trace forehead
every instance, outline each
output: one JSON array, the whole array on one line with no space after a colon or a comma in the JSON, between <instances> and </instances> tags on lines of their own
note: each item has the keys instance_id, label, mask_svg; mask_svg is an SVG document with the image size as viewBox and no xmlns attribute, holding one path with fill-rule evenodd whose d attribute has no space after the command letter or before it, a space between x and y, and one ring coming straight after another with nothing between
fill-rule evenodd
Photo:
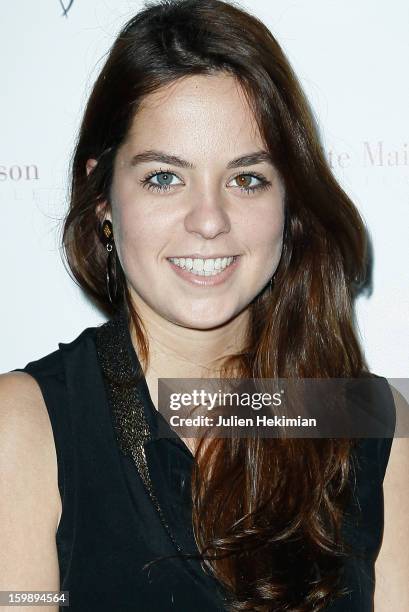
<instances>
[{"instance_id":1,"label":"forehead","mask_svg":"<svg viewBox=\"0 0 409 612\"><path fill-rule=\"evenodd\" d=\"M215 149L236 151L237 147L246 149L252 145L262 145L262 139L252 111L238 81L231 75L224 73L218 73L214 75L195 75L179 79L145 97L133 119L127 138L127 144L142 146L159 146L181 151L180 147L185 148L186 152L195 148L214 152Z\"/></svg>"}]
</instances>

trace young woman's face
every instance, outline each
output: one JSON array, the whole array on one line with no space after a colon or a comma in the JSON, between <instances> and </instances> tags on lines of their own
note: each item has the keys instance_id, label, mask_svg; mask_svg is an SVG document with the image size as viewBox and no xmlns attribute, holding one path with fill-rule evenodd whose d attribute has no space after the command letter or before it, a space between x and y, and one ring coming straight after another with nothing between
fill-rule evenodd
<instances>
[{"instance_id":1,"label":"young woman's face","mask_svg":"<svg viewBox=\"0 0 409 612\"><path fill-rule=\"evenodd\" d=\"M119 149L116 157L111 194L111 213L105 215L112 220L116 248L136 307L142 301L162 317L176 324L197 329L208 329L224 324L241 312L266 285L275 271L281 255L284 220L284 189L277 172L267 156L245 160L248 156L265 151L258 129L236 81L230 75L220 74L216 76L193 76L174 83L168 88L148 96L136 116L126 141ZM184 265L184 271L170 262L168 258L179 258L179 265ZM203 269L215 274L210 276L198 274L209 257ZM231 267L224 268L229 263L232 256L237 256Z\"/></svg>"}]
</instances>

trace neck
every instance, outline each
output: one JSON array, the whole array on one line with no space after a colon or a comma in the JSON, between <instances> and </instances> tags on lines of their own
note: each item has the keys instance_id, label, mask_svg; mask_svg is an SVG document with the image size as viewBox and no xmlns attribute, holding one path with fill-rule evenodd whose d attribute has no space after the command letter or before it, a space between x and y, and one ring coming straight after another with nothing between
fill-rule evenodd
<instances>
[{"instance_id":1,"label":"neck","mask_svg":"<svg viewBox=\"0 0 409 612\"><path fill-rule=\"evenodd\" d=\"M249 313L247 309L223 325L210 329L194 329L180 325L166 319L155 312L142 300L133 298L136 309L143 322L148 337L149 347L149 364L146 376L151 378L184 378L217 377L217 373L226 355L240 351L245 344ZM137 347L135 331L132 327L131 333L132 343Z\"/></svg>"}]
</instances>

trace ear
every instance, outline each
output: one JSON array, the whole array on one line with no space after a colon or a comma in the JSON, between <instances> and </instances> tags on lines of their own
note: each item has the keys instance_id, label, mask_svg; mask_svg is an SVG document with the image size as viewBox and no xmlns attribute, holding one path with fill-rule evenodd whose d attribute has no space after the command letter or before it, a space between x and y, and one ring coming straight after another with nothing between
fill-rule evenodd
<instances>
[{"instance_id":1,"label":"ear","mask_svg":"<svg viewBox=\"0 0 409 612\"><path fill-rule=\"evenodd\" d=\"M110 207L108 206L106 201L98 203L98 204L95 209L97 217L99 218L101 225L105 219L109 220L112 224L112 217Z\"/></svg>"},{"instance_id":2,"label":"ear","mask_svg":"<svg viewBox=\"0 0 409 612\"><path fill-rule=\"evenodd\" d=\"M97 164L98 163L96 159L91 158L87 160L86 165L86 167L87 177L89 174Z\"/></svg>"},{"instance_id":3,"label":"ear","mask_svg":"<svg viewBox=\"0 0 409 612\"><path fill-rule=\"evenodd\" d=\"M110 208L108 205L107 201L103 201L98 204L95 210L97 216L100 220L101 224L106 218L112 222L112 218ZM97 164L97 160L91 158L86 161L86 167L87 177L93 170Z\"/></svg>"}]
</instances>

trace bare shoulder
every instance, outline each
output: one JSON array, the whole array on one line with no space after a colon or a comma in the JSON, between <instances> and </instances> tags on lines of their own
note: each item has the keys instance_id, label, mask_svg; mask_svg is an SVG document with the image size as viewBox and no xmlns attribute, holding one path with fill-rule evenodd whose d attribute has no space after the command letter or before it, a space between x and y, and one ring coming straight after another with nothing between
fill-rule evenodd
<instances>
[{"instance_id":1,"label":"bare shoulder","mask_svg":"<svg viewBox=\"0 0 409 612\"><path fill-rule=\"evenodd\" d=\"M409 458L409 438L397 437L392 440L391 450L383 484L384 498L384 530L381 548L375 566L375 607L374 612L388 612L392 610L409 610Z\"/></svg>"},{"instance_id":2,"label":"bare shoulder","mask_svg":"<svg viewBox=\"0 0 409 612\"><path fill-rule=\"evenodd\" d=\"M58 467L53 433L47 410L40 387L34 378L25 372L9 372L0 375L0 525L0 590L48 589L52 586L58 588L58 562L56 550L55 537L61 510L61 500L58 488Z\"/></svg>"},{"instance_id":3,"label":"bare shoulder","mask_svg":"<svg viewBox=\"0 0 409 612\"><path fill-rule=\"evenodd\" d=\"M4 419L13 417L23 423L30 414L36 419L44 422L44 411L41 406L45 403L39 386L34 378L25 372L17 371L15 372L9 372L0 374L0 418Z\"/></svg>"},{"instance_id":4,"label":"bare shoulder","mask_svg":"<svg viewBox=\"0 0 409 612\"><path fill-rule=\"evenodd\" d=\"M51 468L56 454L52 429L48 413L41 390L35 378L24 372L9 372L0 375L0 456L4 457L7 451L8 456L12 453L14 457L22 459L28 452L33 458L47 460Z\"/></svg>"}]
</instances>

